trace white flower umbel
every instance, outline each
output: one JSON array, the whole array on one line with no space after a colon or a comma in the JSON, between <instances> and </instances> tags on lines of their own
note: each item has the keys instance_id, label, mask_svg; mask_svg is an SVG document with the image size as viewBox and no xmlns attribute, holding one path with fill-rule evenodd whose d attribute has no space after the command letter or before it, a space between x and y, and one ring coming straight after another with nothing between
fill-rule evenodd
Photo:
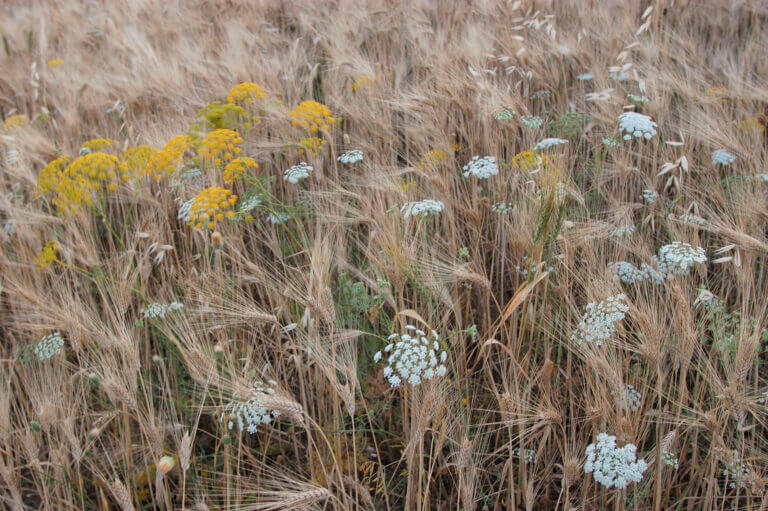
<instances>
[{"instance_id":1,"label":"white flower umbel","mask_svg":"<svg viewBox=\"0 0 768 511\"><path fill-rule=\"evenodd\" d=\"M702 217L686 213L679 216L679 219L684 222L689 224L703 226L707 224L707 220Z\"/></svg>"},{"instance_id":2,"label":"white flower umbel","mask_svg":"<svg viewBox=\"0 0 768 511\"><path fill-rule=\"evenodd\" d=\"M726 466L726 470L723 470L723 474L729 481L729 487L732 489L738 486L743 489L750 474L750 470L747 464L742 461L739 452L735 450L733 450L731 455L732 459Z\"/></svg>"},{"instance_id":3,"label":"white flower umbel","mask_svg":"<svg viewBox=\"0 0 768 511\"><path fill-rule=\"evenodd\" d=\"M525 127L529 129L536 129L540 127L543 123L543 118L536 116L527 116L523 115L525 116L521 116L521 124Z\"/></svg>"},{"instance_id":4,"label":"white flower umbel","mask_svg":"<svg viewBox=\"0 0 768 511\"><path fill-rule=\"evenodd\" d=\"M584 81L590 81L594 79L594 77L593 73L589 72L584 72L586 73L581 74L576 77L577 80Z\"/></svg>"},{"instance_id":5,"label":"white flower umbel","mask_svg":"<svg viewBox=\"0 0 768 511\"><path fill-rule=\"evenodd\" d=\"M267 217L267 221L275 225L284 223L290 219L290 215L286 213L282 212L278 212L274 213L270 213Z\"/></svg>"},{"instance_id":6,"label":"white flower umbel","mask_svg":"<svg viewBox=\"0 0 768 511\"><path fill-rule=\"evenodd\" d=\"M181 220L187 223L190 221L190 212L191 206L194 202L194 198L183 203L178 210L177 219Z\"/></svg>"},{"instance_id":7,"label":"white flower umbel","mask_svg":"<svg viewBox=\"0 0 768 511\"><path fill-rule=\"evenodd\" d=\"M663 275L658 271L644 262L639 268L632 263L625 261L618 262L613 262L608 264L608 268L614 273L614 279L619 280L626 284L633 284L646 281L650 281L656 284L660 284L663 280Z\"/></svg>"},{"instance_id":8,"label":"white flower umbel","mask_svg":"<svg viewBox=\"0 0 768 511\"><path fill-rule=\"evenodd\" d=\"M444 204L440 201L429 199L407 203L401 208L401 212L406 219L412 216L419 216L426 217L430 215L442 212L444 208Z\"/></svg>"},{"instance_id":9,"label":"white flower umbel","mask_svg":"<svg viewBox=\"0 0 768 511\"><path fill-rule=\"evenodd\" d=\"M251 390L248 399L244 401L234 400L226 406L221 416L221 421L227 421L227 427L230 431L236 424L240 431L246 431L251 434L256 433L259 425L264 424L269 424L280 415L279 411L270 409L265 405L264 398L268 395L274 394L274 388L275 382L270 381L267 385L260 381L256 381Z\"/></svg>"},{"instance_id":10,"label":"white flower umbel","mask_svg":"<svg viewBox=\"0 0 768 511\"><path fill-rule=\"evenodd\" d=\"M351 150L338 157L337 160L342 163L347 164L354 164L359 162L363 160L364 156L362 151L355 149L356 150Z\"/></svg>"},{"instance_id":11,"label":"white flower umbel","mask_svg":"<svg viewBox=\"0 0 768 511\"><path fill-rule=\"evenodd\" d=\"M567 144L568 140L557 138L545 138L535 145L533 149L535 151L541 151L549 149L560 145Z\"/></svg>"},{"instance_id":12,"label":"white flower umbel","mask_svg":"<svg viewBox=\"0 0 768 511\"><path fill-rule=\"evenodd\" d=\"M633 225L625 225L616 228L610 233L610 237L617 238L626 237L631 235L636 232L636 227Z\"/></svg>"},{"instance_id":13,"label":"white flower umbel","mask_svg":"<svg viewBox=\"0 0 768 511\"><path fill-rule=\"evenodd\" d=\"M650 189L645 189L642 193L643 199L645 203L650 205L651 204L655 203L658 199L659 198L659 194L655 191Z\"/></svg>"},{"instance_id":14,"label":"white flower umbel","mask_svg":"<svg viewBox=\"0 0 768 511\"><path fill-rule=\"evenodd\" d=\"M674 453L667 451L662 451L662 461L665 465L670 467L676 470L679 468L679 462L677 457Z\"/></svg>"},{"instance_id":15,"label":"white flower umbel","mask_svg":"<svg viewBox=\"0 0 768 511\"><path fill-rule=\"evenodd\" d=\"M61 336L59 331L54 332L54 333L44 336L41 340L37 342L34 348L34 353L40 361L46 360L60 353L64 344L64 340Z\"/></svg>"},{"instance_id":16,"label":"white flower umbel","mask_svg":"<svg viewBox=\"0 0 768 511\"><path fill-rule=\"evenodd\" d=\"M499 202L492 205L491 207L491 211L498 214L505 214L509 212L513 207L512 203Z\"/></svg>"},{"instance_id":17,"label":"white flower umbel","mask_svg":"<svg viewBox=\"0 0 768 511\"><path fill-rule=\"evenodd\" d=\"M487 179L494 175L497 175L499 171L495 157L491 156L482 157L475 155L463 168L463 175L466 179L471 175L479 179Z\"/></svg>"},{"instance_id":18,"label":"white flower umbel","mask_svg":"<svg viewBox=\"0 0 768 511\"><path fill-rule=\"evenodd\" d=\"M615 323L624 319L625 315L629 308L624 302L626 295L620 294L618 295L609 297L605 300L598 303L591 302L586 306L585 313L582 320L572 334L571 339L579 344L590 343L599 346L610 339L616 331Z\"/></svg>"},{"instance_id":19,"label":"white flower umbel","mask_svg":"<svg viewBox=\"0 0 768 511\"><path fill-rule=\"evenodd\" d=\"M640 409L642 400L642 396L639 391L636 390L633 385L627 384L622 392L621 403L621 408L626 411L630 411L635 412Z\"/></svg>"},{"instance_id":20,"label":"white flower umbel","mask_svg":"<svg viewBox=\"0 0 768 511\"><path fill-rule=\"evenodd\" d=\"M635 112L624 112L619 117L619 127L620 131L625 133L623 137L626 140L630 140L633 136L636 138L643 138L647 140L651 139L656 133L657 125L649 116Z\"/></svg>"},{"instance_id":21,"label":"white flower umbel","mask_svg":"<svg viewBox=\"0 0 768 511\"><path fill-rule=\"evenodd\" d=\"M657 259L660 273L664 276L665 279L670 279L677 275L687 275L690 269L697 263L703 263L707 260L704 249L700 247L694 247L687 243L677 241L663 246L659 249Z\"/></svg>"},{"instance_id":22,"label":"white flower umbel","mask_svg":"<svg viewBox=\"0 0 768 511\"><path fill-rule=\"evenodd\" d=\"M647 468L646 462L642 459L637 460L636 451L636 446L632 444L627 444L620 448L616 448L616 437L605 433L599 433L597 439L597 443L590 444L586 449L587 460L584 467L585 473L593 473L594 480L608 488L626 488L627 484L631 482L639 483L642 479L643 473Z\"/></svg>"},{"instance_id":23,"label":"white flower umbel","mask_svg":"<svg viewBox=\"0 0 768 511\"><path fill-rule=\"evenodd\" d=\"M292 184L296 184L300 181L308 177L310 172L313 172L313 167L309 165L305 162L302 162L296 165L295 165L284 171L284 180Z\"/></svg>"},{"instance_id":24,"label":"white flower umbel","mask_svg":"<svg viewBox=\"0 0 768 511\"><path fill-rule=\"evenodd\" d=\"M711 157L713 165L718 165L727 166L735 161L735 156L728 152L722 149L718 149L713 152Z\"/></svg>"},{"instance_id":25,"label":"white flower umbel","mask_svg":"<svg viewBox=\"0 0 768 511\"><path fill-rule=\"evenodd\" d=\"M169 304L157 303L157 302L149 304L146 309L142 307L141 312L144 318L149 319L164 318L168 312L173 312L183 309L183 303L173 301Z\"/></svg>"},{"instance_id":26,"label":"white flower umbel","mask_svg":"<svg viewBox=\"0 0 768 511\"><path fill-rule=\"evenodd\" d=\"M406 333L400 334L395 333L389 336L390 343L385 348L374 355L374 362L378 362L386 356L387 365L382 372L392 387L399 387L403 382L414 386L419 385L422 381L445 375L447 370L445 364L448 354L440 348L438 335L435 331L431 331L431 339L428 338L426 333L412 325L405 325Z\"/></svg>"},{"instance_id":27,"label":"white flower umbel","mask_svg":"<svg viewBox=\"0 0 768 511\"><path fill-rule=\"evenodd\" d=\"M511 111L505 108L501 108L501 109L496 111L493 115L494 118L500 121L508 121L513 119L515 114Z\"/></svg>"},{"instance_id":28,"label":"white flower umbel","mask_svg":"<svg viewBox=\"0 0 768 511\"><path fill-rule=\"evenodd\" d=\"M245 198L241 203L238 209L238 213L246 213L251 211L260 205L263 201L261 194L258 194Z\"/></svg>"}]
</instances>

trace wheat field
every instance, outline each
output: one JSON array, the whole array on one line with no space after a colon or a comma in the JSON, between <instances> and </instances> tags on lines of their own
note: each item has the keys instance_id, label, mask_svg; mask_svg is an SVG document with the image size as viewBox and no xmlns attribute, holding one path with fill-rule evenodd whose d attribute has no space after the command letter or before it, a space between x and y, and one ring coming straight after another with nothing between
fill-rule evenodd
<instances>
[{"instance_id":1,"label":"wheat field","mask_svg":"<svg viewBox=\"0 0 768 511\"><path fill-rule=\"evenodd\" d=\"M747 0L537 1L461 1L7 0L0 8L0 482L2 509L157 510L755 510L768 508L768 291L768 2Z\"/></svg>"}]
</instances>

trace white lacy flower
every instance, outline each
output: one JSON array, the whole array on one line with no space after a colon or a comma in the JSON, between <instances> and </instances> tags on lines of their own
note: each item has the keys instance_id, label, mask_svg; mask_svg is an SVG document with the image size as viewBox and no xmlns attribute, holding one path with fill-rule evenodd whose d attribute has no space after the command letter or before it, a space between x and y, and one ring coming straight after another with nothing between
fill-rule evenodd
<instances>
[{"instance_id":1,"label":"white lacy flower","mask_svg":"<svg viewBox=\"0 0 768 511\"><path fill-rule=\"evenodd\" d=\"M64 344L64 340L61 336L59 331L53 333L45 336L34 346L34 353L40 361L45 360L61 353L61 350Z\"/></svg>"},{"instance_id":2,"label":"white lacy flower","mask_svg":"<svg viewBox=\"0 0 768 511\"><path fill-rule=\"evenodd\" d=\"M608 488L614 487L619 488L625 488L629 482L640 482L647 467L646 461L636 458L636 445L628 444L620 448L616 448L616 437L605 433L599 433L597 439L597 443L590 444L586 449L587 460L584 467L585 473L592 473L596 481Z\"/></svg>"},{"instance_id":3,"label":"white lacy flower","mask_svg":"<svg viewBox=\"0 0 768 511\"><path fill-rule=\"evenodd\" d=\"M732 454L732 460L727 465L725 470L723 470L723 474L730 482L729 487L733 489L737 486L744 488L750 473L750 470L747 464L742 461L739 452L733 449Z\"/></svg>"},{"instance_id":4,"label":"white lacy flower","mask_svg":"<svg viewBox=\"0 0 768 511\"><path fill-rule=\"evenodd\" d=\"M622 137L626 140L630 140L633 136L636 138L643 138L648 140L656 134L657 125L649 116L635 112L624 112L619 117L619 127L620 131L626 134Z\"/></svg>"},{"instance_id":5,"label":"white lacy flower","mask_svg":"<svg viewBox=\"0 0 768 511\"><path fill-rule=\"evenodd\" d=\"M173 301L169 304L157 303L157 302L149 304L146 309L142 307L141 312L146 319L164 318L168 312L172 312L177 311L183 308L183 303Z\"/></svg>"},{"instance_id":6,"label":"white lacy flower","mask_svg":"<svg viewBox=\"0 0 768 511\"><path fill-rule=\"evenodd\" d=\"M697 263L704 263L707 259L703 248L699 247L693 247L687 243L677 241L663 246L659 249L657 260L660 273L667 279L670 279L677 275L686 275L693 266Z\"/></svg>"},{"instance_id":7,"label":"white lacy flower","mask_svg":"<svg viewBox=\"0 0 768 511\"><path fill-rule=\"evenodd\" d=\"M292 184L296 184L303 179L307 178L310 172L314 170L312 166L308 165L306 162L302 162L296 165L295 165L284 171L284 180Z\"/></svg>"},{"instance_id":8,"label":"white lacy flower","mask_svg":"<svg viewBox=\"0 0 768 511\"><path fill-rule=\"evenodd\" d=\"M492 205L491 207L491 211L498 214L505 214L512 210L512 203L499 202Z\"/></svg>"},{"instance_id":9,"label":"white lacy flower","mask_svg":"<svg viewBox=\"0 0 768 511\"><path fill-rule=\"evenodd\" d=\"M656 202L658 200L659 196L657 192L653 190L649 189L644 189L646 190L643 190L642 194L644 201L648 204L652 204Z\"/></svg>"},{"instance_id":10,"label":"white lacy flower","mask_svg":"<svg viewBox=\"0 0 768 511\"><path fill-rule=\"evenodd\" d=\"M621 146L620 141L613 137L602 137L602 141L603 145L604 145L611 148L615 148Z\"/></svg>"},{"instance_id":11,"label":"white lacy flower","mask_svg":"<svg viewBox=\"0 0 768 511\"><path fill-rule=\"evenodd\" d=\"M605 300L598 303L591 302L586 306L585 313L582 320L572 334L571 339L579 344L588 343L592 343L599 346L610 339L616 331L615 323L623 319L629 308L623 301L627 298L623 293L618 295L609 297Z\"/></svg>"},{"instance_id":12,"label":"white lacy flower","mask_svg":"<svg viewBox=\"0 0 768 511\"><path fill-rule=\"evenodd\" d=\"M679 464L677 456L673 453L668 451L662 451L662 462L667 466L671 467L676 470L679 468Z\"/></svg>"},{"instance_id":13,"label":"white lacy flower","mask_svg":"<svg viewBox=\"0 0 768 511\"><path fill-rule=\"evenodd\" d=\"M633 385L627 384L622 393L621 404L622 410L628 410L634 412L638 411L641 407L642 395L635 389Z\"/></svg>"},{"instance_id":14,"label":"white lacy flower","mask_svg":"<svg viewBox=\"0 0 768 511\"><path fill-rule=\"evenodd\" d=\"M424 217L441 212L444 208L444 204L440 201L429 199L407 203L401 208L401 213L403 213L405 220L411 216L422 216Z\"/></svg>"},{"instance_id":15,"label":"white lacy flower","mask_svg":"<svg viewBox=\"0 0 768 511\"><path fill-rule=\"evenodd\" d=\"M238 209L238 213L246 213L251 211L257 207L261 204L263 200L261 195L257 194L246 198L242 201Z\"/></svg>"},{"instance_id":16,"label":"white lacy flower","mask_svg":"<svg viewBox=\"0 0 768 511\"><path fill-rule=\"evenodd\" d=\"M419 385L422 381L445 375L447 370L445 364L448 354L440 348L438 335L435 331L431 331L431 340L427 338L426 333L412 325L406 325L407 332L402 334L395 333L389 336L390 343L382 351L375 353L374 362L380 361L383 356L387 357L387 365L382 372L392 387L397 387L404 382L414 386Z\"/></svg>"},{"instance_id":17,"label":"white lacy flower","mask_svg":"<svg viewBox=\"0 0 768 511\"><path fill-rule=\"evenodd\" d=\"M614 273L614 279L619 280L626 284L632 284L646 281L650 281L655 284L659 284L664 280L664 276L657 270L644 262L639 268L632 263L625 261L618 262L613 262L608 264L608 268Z\"/></svg>"},{"instance_id":18,"label":"white lacy flower","mask_svg":"<svg viewBox=\"0 0 768 511\"><path fill-rule=\"evenodd\" d=\"M718 149L713 152L711 157L713 165L721 165L726 166L735 161L735 156L728 152L722 149Z\"/></svg>"},{"instance_id":19,"label":"white lacy flower","mask_svg":"<svg viewBox=\"0 0 768 511\"><path fill-rule=\"evenodd\" d=\"M482 157L475 155L463 168L464 172L463 173L464 177L474 176L479 179L487 179L493 175L497 175L499 170L495 157L491 156Z\"/></svg>"},{"instance_id":20,"label":"white lacy flower","mask_svg":"<svg viewBox=\"0 0 768 511\"><path fill-rule=\"evenodd\" d=\"M256 381L251 390L249 398L244 401L234 400L226 406L221 416L221 421L227 420L227 427L230 431L236 423L240 431L246 431L251 434L256 433L259 425L264 424L269 424L280 415L279 411L270 409L265 405L264 398L268 395L274 394L274 389L260 381ZM275 382L267 382L272 386Z\"/></svg>"},{"instance_id":21,"label":"white lacy flower","mask_svg":"<svg viewBox=\"0 0 768 511\"><path fill-rule=\"evenodd\" d=\"M581 74L576 77L577 80L584 81L590 81L594 79L594 77L593 73L589 72L584 72L586 73Z\"/></svg>"},{"instance_id":22,"label":"white lacy flower","mask_svg":"<svg viewBox=\"0 0 768 511\"><path fill-rule=\"evenodd\" d=\"M194 198L183 203L178 210L177 219L181 220L185 222L190 222L190 212L191 206L194 202Z\"/></svg>"},{"instance_id":23,"label":"white lacy flower","mask_svg":"<svg viewBox=\"0 0 768 511\"><path fill-rule=\"evenodd\" d=\"M355 149L356 150L351 150L345 153L337 158L338 161L345 164L354 164L359 162L363 160L364 156L362 151Z\"/></svg>"},{"instance_id":24,"label":"white lacy flower","mask_svg":"<svg viewBox=\"0 0 768 511\"><path fill-rule=\"evenodd\" d=\"M525 116L521 116L521 122L523 126L529 129L536 129L540 127L543 123L543 119L537 116L527 116L523 115Z\"/></svg>"},{"instance_id":25,"label":"white lacy flower","mask_svg":"<svg viewBox=\"0 0 768 511\"><path fill-rule=\"evenodd\" d=\"M536 151L540 151L544 150L564 144L568 144L568 140L557 138L546 138L537 143L533 150Z\"/></svg>"},{"instance_id":26,"label":"white lacy flower","mask_svg":"<svg viewBox=\"0 0 768 511\"><path fill-rule=\"evenodd\" d=\"M637 228L633 225L625 225L616 228L610 233L610 237L626 237L635 233Z\"/></svg>"},{"instance_id":27,"label":"white lacy flower","mask_svg":"<svg viewBox=\"0 0 768 511\"><path fill-rule=\"evenodd\" d=\"M694 225L706 225L707 221L703 218L695 215L689 214L683 214L679 216L680 220L686 223Z\"/></svg>"},{"instance_id":28,"label":"white lacy flower","mask_svg":"<svg viewBox=\"0 0 768 511\"><path fill-rule=\"evenodd\" d=\"M286 213L282 212L277 212L273 214L273 213L268 214L267 219L270 223L275 224L282 224L290 219L290 215Z\"/></svg>"}]
</instances>

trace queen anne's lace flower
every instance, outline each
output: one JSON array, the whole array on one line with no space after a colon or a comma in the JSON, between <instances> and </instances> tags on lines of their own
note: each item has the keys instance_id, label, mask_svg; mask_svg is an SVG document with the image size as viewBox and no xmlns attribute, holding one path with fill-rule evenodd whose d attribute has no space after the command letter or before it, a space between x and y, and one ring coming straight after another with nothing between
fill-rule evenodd
<instances>
[{"instance_id":1,"label":"queen anne's lace flower","mask_svg":"<svg viewBox=\"0 0 768 511\"><path fill-rule=\"evenodd\" d=\"M711 157L713 165L719 165L726 166L735 161L735 156L728 152L722 149L718 149L713 152Z\"/></svg>"},{"instance_id":2,"label":"queen anne's lace flower","mask_svg":"<svg viewBox=\"0 0 768 511\"><path fill-rule=\"evenodd\" d=\"M592 343L598 346L607 341L612 337L616 330L615 323L623 319L629 308L623 301L627 298L623 293L618 295L609 297L605 300L598 303L590 302L586 307L584 317L572 334L571 339L579 344L588 343Z\"/></svg>"},{"instance_id":3,"label":"queen anne's lace flower","mask_svg":"<svg viewBox=\"0 0 768 511\"><path fill-rule=\"evenodd\" d=\"M646 281L650 281L655 284L659 284L664 280L664 276L657 270L648 264L644 263L638 268L631 263L626 261L608 263L608 267L614 274L614 278L626 284L632 284Z\"/></svg>"},{"instance_id":4,"label":"queen anne's lace flower","mask_svg":"<svg viewBox=\"0 0 768 511\"><path fill-rule=\"evenodd\" d=\"M512 210L513 206L511 202L509 203L500 202L492 205L491 207L491 211L498 214L505 214Z\"/></svg>"},{"instance_id":5,"label":"queen anne's lace flower","mask_svg":"<svg viewBox=\"0 0 768 511\"><path fill-rule=\"evenodd\" d=\"M234 400L227 405L221 417L221 421L227 420L227 427L230 431L236 424L240 432L244 430L251 434L256 433L259 425L264 424L269 424L280 415L279 411L269 409L266 405L264 399L267 395L275 394L273 387L276 383L270 380L267 385L260 381L256 381L253 386L248 399L244 401Z\"/></svg>"},{"instance_id":6,"label":"queen anne's lace flower","mask_svg":"<svg viewBox=\"0 0 768 511\"><path fill-rule=\"evenodd\" d=\"M292 184L297 184L299 181L308 177L310 172L314 170L312 166L308 165L306 162L302 162L297 164L284 171L284 180Z\"/></svg>"},{"instance_id":7,"label":"queen anne's lace flower","mask_svg":"<svg viewBox=\"0 0 768 511\"><path fill-rule=\"evenodd\" d=\"M679 464L677 456L673 453L668 451L662 451L662 461L665 465L670 467L676 470L679 468Z\"/></svg>"},{"instance_id":8,"label":"queen anne's lace flower","mask_svg":"<svg viewBox=\"0 0 768 511\"><path fill-rule=\"evenodd\" d=\"M657 192L653 190L649 189L645 189L642 193L643 198L645 202L650 205L654 203L658 200L659 196Z\"/></svg>"},{"instance_id":9,"label":"queen anne's lace flower","mask_svg":"<svg viewBox=\"0 0 768 511\"><path fill-rule=\"evenodd\" d=\"M56 355L61 353L61 350L64 344L64 340L61 336L59 331L53 333L45 336L34 346L34 353L39 360L46 360Z\"/></svg>"},{"instance_id":10,"label":"queen anne's lace flower","mask_svg":"<svg viewBox=\"0 0 768 511\"><path fill-rule=\"evenodd\" d=\"M165 318L167 313L177 311L183 308L183 303L173 301L169 304L157 303L151 303L146 308L142 308L141 312L144 318L150 319L161 318Z\"/></svg>"},{"instance_id":11,"label":"queen anne's lace flower","mask_svg":"<svg viewBox=\"0 0 768 511\"><path fill-rule=\"evenodd\" d=\"M619 488L625 488L629 482L640 482L647 467L646 461L636 458L636 445L628 444L620 448L616 448L616 437L605 433L599 433L597 439L597 443L590 444L586 450L587 460L584 467L585 473L592 473L596 481L608 488L614 487Z\"/></svg>"},{"instance_id":12,"label":"queen anne's lace flower","mask_svg":"<svg viewBox=\"0 0 768 511\"><path fill-rule=\"evenodd\" d=\"M697 263L704 263L707 259L703 248L699 247L693 247L687 243L677 241L663 246L659 249L657 259L660 273L668 280L677 275L686 275L693 266Z\"/></svg>"},{"instance_id":13,"label":"queen anne's lace flower","mask_svg":"<svg viewBox=\"0 0 768 511\"><path fill-rule=\"evenodd\" d=\"M593 73L589 72L584 72L586 73L581 74L576 77L577 80L584 81L590 81L594 79L594 77Z\"/></svg>"},{"instance_id":14,"label":"queen anne's lace flower","mask_svg":"<svg viewBox=\"0 0 768 511\"><path fill-rule=\"evenodd\" d=\"M185 222L189 222L190 220L191 207L195 200L194 198L183 203L178 210L177 219L181 220Z\"/></svg>"},{"instance_id":15,"label":"queen anne's lace flower","mask_svg":"<svg viewBox=\"0 0 768 511\"><path fill-rule=\"evenodd\" d=\"M498 174L499 170L495 157L491 156L482 157L475 155L463 168L464 172L463 173L464 177L474 176L479 179L487 179L492 176Z\"/></svg>"},{"instance_id":16,"label":"queen anne's lace flower","mask_svg":"<svg viewBox=\"0 0 768 511\"><path fill-rule=\"evenodd\" d=\"M345 164L354 164L359 162L363 160L364 156L362 151L355 149L356 150L351 150L345 153L337 158L338 161Z\"/></svg>"},{"instance_id":17,"label":"queen anne's lace flower","mask_svg":"<svg viewBox=\"0 0 768 511\"><path fill-rule=\"evenodd\" d=\"M633 385L629 384L625 386L625 387L622 393L621 402L621 408L624 410L628 410L634 412L638 411L641 405L642 395L635 389Z\"/></svg>"},{"instance_id":18,"label":"queen anne's lace flower","mask_svg":"<svg viewBox=\"0 0 768 511\"><path fill-rule=\"evenodd\" d=\"M390 343L383 350L376 353L374 357L374 362L379 362L385 355L387 359L387 365L382 372L392 387L398 387L404 382L414 385L418 385L424 380L429 380L437 376L443 376L447 370L445 364L447 353L440 348L438 335L435 331L431 332L432 340L428 339L426 333L412 325L406 325L407 332L402 334L395 333L389 336Z\"/></svg>"},{"instance_id":19,"label":"queen anne's lace flower","mask_svg":"<svg viewBox=\"0 0 768 511\"><path fill-rule=\"evenodd\" d=\"M543 123L543 118L536 116L521 116L521 122L523 126L529 129L536 129L540 127Z\"/></svg>"},{"instance_id":20,"label":"queen anne's lace flower","mask_svg":"<svg viewBox=\"0 0 768 511\"><path fill-rule=\"evenodd\" d=\"M401 208L401 212L406 220L411 216L422 216L424 217L441 212L444 210L444 204L440 201L429 199L407 203Z\"/></svg>"},{"instance_id":21,"label":"queen anne's lace flower","mask_svg":"<svg viewBox=\"0 0 768 511\"><path fill-rule=\"evenodd\" d=\"M534 147L533 151L542 151L554 147L568 143L568 140L557 138L546 138L537 143Z\"/></svg>"},{"instance_id":22,"label":"queen anne's lace flower","mask_svg":"<svg viewBox=\"0 0 768 511\"><path fill-rule=\"evenodd\" d=\"M657 125L649 116L635 112L624 112L619 117L619 127L620 131L625 132L624 139L629 141L633 136L636 138L643 138L648 140L656 134Z\"/></svg>"},{"instance_id":23,"label":"queen anne's lace flower","mask_svg":"<svg viewBox=\"0 0 768 511\"><path fill-rule=\"evenodd\" d=\"M694 225L700 225L702 226L707 224L707 220L702 217L690 214L683 214L679 216L680 220L686 223Z\"/></svg>"},{"instance_id":24,"label":"queen anne's lace flower","mask_svg":"<svg viewBox=\"0 0 768 511\"><path fill-rule=\"evenodd\" d=\"M256 194L248 197L243 200L240 205L238 209L238 213L246 213L251 211L257 207L263 202L263 198L260 194Z\"/></svg>"}]
</instances>

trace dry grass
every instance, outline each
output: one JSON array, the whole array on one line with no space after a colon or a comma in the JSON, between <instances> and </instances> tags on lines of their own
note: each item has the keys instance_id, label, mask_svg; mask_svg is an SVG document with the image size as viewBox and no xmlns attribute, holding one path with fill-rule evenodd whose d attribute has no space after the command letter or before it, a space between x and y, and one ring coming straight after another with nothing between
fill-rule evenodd
<instances>
[{"instance_id":1,"label":"dry grass","mask_svg":"<svg viewBox=\"0 0 768 511\"><path fill-rule=\"evenodd\" d=\"M763 509L767 504L766 346L768 185L754 175L768 173L765 116L768 111L768 6L760 1L524 2L251 2L236 0L66 2L13 0L0 7L0 115L26 114L32 122L0 131L0 220L16 232L0 231L0 500L9 509L581 509ZM95 206L67 216L33 192L40 170L57 155L75 155L85 139L114 138L113 154L143 143L159 148L197 121L197 112L241 81L260 84L269 97L258 103L259 124L243 132L245 152L260 168L233 190L242 197L257 183L267 187L271 197L250 221L222 221L216 234L177 221L178 207L197 192L196 182L179 177L123 183ZM417 387L391 389L373 358L389 334L421 322L438 332L448 353L448 375ZM605 490L583 468L586 448L602 431L634 445L649 465L641 483ZM705 249L709 260L690 273L657 285L618 283L607 266L614 261L650 262L659 246L680 240ZM600 346L579 345L570 339L586 305L624 291L630 311L610 341ZM300 132L288 122L289 109L307 98L322 102L343 120L325 135L325 153L308 159L296 150ZM253 435L228 429L221 413L233 399L245 399L254 380L276 381L263 406L282 413ZM635 108L658 122L658 136L609 148L602 139L616 134L619 113ZM570 140L535 174L506 163L548 135ZM462 177L461 168L475 154L497 156L500 174L483 182ZM443 201L445 211L427 219L402 219L401 204L428 198ZM31 344L56 330L65 338L62 353L42 362L31 354ZM282 181L282 171L303 159L315 166L313 176L294 186ZM184 310L142 322L142 307L177 300ZM36 270L33 258L50 239L61 248L51 268ZM630 383L641 395L638 411L625 410L615 398ZM736 452L749 474L736 482L723 474ZM712 166L711 152L722 147L738 157L727 167ZM337 156L356 147L366 158L354 166L338 164ZM694 302L704 287L721 301L715 311ZM445 150L446 160L424 165L421 157L431 149ZM586 112L586 123L556 123L568 112ZM170 454L176 461L170 473L156 470L157 461ZM540 115L542 127L524 128L520 115ZM284 225L265 221L269 212L291 214ZM660 193L655 205L642 202L644 188ZM702 226L679 220L686 212L706 219ZM629 237L610 236L614 228L635 225ZM551 268L525 275L526 260ZM203 178L221 186L219 171L209 168ZM662 462L665 450L679 459L677 469ZM627 95L647 96L648 102L634 108ZM507 121L493 116L503 107L516 114ZM510 203L505 215L490 210L498 202ZM613 80L608 71L625 71L629 80ZM593 81L575 78L591 70Z\"/></svg>"}]
</instances>

